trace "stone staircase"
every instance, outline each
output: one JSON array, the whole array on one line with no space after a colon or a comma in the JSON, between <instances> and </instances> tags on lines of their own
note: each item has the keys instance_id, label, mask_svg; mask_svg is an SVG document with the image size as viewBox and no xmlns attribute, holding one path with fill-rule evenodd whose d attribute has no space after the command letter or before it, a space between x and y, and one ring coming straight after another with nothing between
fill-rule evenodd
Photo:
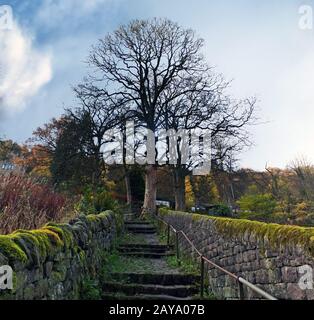
<instances>
[{"instance_id":1,"label":"stone staircase","mask_svg":"<svg viewBox=\"0 0 314 320\"><path fill-rule=\"evenodd\" d=\"M124 255L141 257L150 258L156 258L158 259L163 257L172 256L174 255L172 248L172 246L162 245L153 245L147 244L149 245L141 244L126 244L118 246L118 250L119 252Z\"/></svg>"},{"instance_id":2,"label":"stone staircase","mask_svg":"<svg viewBox=\"0 0 314 320\"><path fill-rule=\"evenodd\" d=\"M126 231L138 234L138 233L143 234L154 234L156 233L156 229L154 226L147 222L143 221L126 221L125 223L125 227Z\"/></svg>"},{"instance_id":3,"label":"stone staircase","mask_svg":"<svg viewBox=\"0 0 314 320\"><path fill-rule=\"evenodd\" d=\"M193 296L197 294L199 289L195 279L192 275L187 276L168 274L161 275L147 274L136 274L120 274L113 280L104 283L103 290L104 290L103 299L108 300L184 300L191 300Z\"/></svg>"},{"instance_id":4,"label":"stone staircase","mask_svg":"<svg viewBox=\"0 0 314 320\"><path fill-rule=\"evenodd\" d=\"M137 258L149 259L154 267L147 273L114 273L110 274L110 280L103 282L103 300L191 300L198 294L200 277L190 274L185 274L176 269L171 268L167 265L166 258L174 255L173 250L173 245L164 245L159 243L156 233L156 228L148 222L142 221L125 221L125 227L126 231L138 235L142 235L146 239L145 243L123 243L118 246L118 251L120 255Z\"/></svg>"}]
</instances>

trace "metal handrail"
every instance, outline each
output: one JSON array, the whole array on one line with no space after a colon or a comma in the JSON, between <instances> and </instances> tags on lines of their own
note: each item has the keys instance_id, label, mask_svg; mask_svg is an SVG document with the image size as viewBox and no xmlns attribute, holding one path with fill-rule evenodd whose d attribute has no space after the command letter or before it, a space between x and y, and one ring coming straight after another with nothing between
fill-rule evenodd
<instances>
[{"instance_id":1,"label":"metal handrail","mask_svg":"<svg viewBox=\"0 0 314 320\"><path fill-rule=\"evenodd\" d=\"M226 274L238 282L240 294L240 299L244 299L244 286L249 288L256 293L268 300L278 300L276 298L245 279L234 274L215 263L207 258L196 248L194 244L185 233L183 230L178 230L172 225L166 221L157 216L156 215L156 219L167 225L167 244L170 245L170 230L172 229L176 236L176 252L178 263L180 263L179 256L179 247L178 234L182 234L187 241L196 252L201 259L201 297L205 296L204 295L204 286L205 276L204 264L205 262L217 269Z\"/></svg>"}]
</instances>

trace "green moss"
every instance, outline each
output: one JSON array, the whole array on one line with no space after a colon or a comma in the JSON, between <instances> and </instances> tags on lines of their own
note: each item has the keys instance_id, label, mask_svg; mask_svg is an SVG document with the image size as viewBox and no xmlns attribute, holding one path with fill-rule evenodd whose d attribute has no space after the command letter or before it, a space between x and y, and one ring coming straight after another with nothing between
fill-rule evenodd
<instances>
[{"instance_id":1,"label":"green moss","mask_svg":"<svg viewBox=\"0 0 314 320\"><path fill-rule=\"evenodd\" d=\"M74 245L74 238L73 234L70 230L70 227L66 224L59 224L47 223L44 228L47 230L49 230L59 235L60 238L66 247L67 248L69 248Z\"/></svg>"},{"instance_id":2,"label":"green moss","mask_svg":"<svg viewBox=\"0 0 314 320\"><path fill-rule=\"evenodd\" d=\"M124 223L123 214L120 212L114 212L110 210L109 210L96 214L91 214L87 216L86 215L86 220L93 225L94 224L102 223L103 221L108 219L110 216L114 216L114 221L116 228L117 236L121 234L124 229Z\"/></svg>"},{"instance_id":3,"label":"green moss","mask_svg":"<svg viewBox=\"0 0 314 320\"><path fill-rule=\"evenodd\" d=\"M102 212L98 214L91 214L87 216L86 217L87 221L93 223L98 222L96 223L101 223L104 219L108 219L107 218L111 213L111 211L104 211L106 212Z\"/></svg>"},{"instance_id":4,"label":"green moss","mask_svg":"<svg viewBox=\"0 0 314 320\"><path fill-rule=\"evenodd\" d=\"M43 239L47 246L47 248L51 247L51 245L62 246L63 244L63 242L58 234L58 233L55 232L46 228L44 228L40 229L31 231L33 233L36 235L37 235Z\"/></svg>"},{"instance_id":5,"label":"green moss","mask_svg":"<svg viewBox=\"0 0 314 320\"><path fill-rule=\"evenodd\" d=\"M225 237L234 237L243 239L244 234L250 235L254 236L257 240L261 240L263 242L268 241L270 245L277 247L281 245L300 245L310 252L314 257L314 228L310 227L306 227L283 225L240 219L207 216L198 214L194 214L183 212L178 212L167 210L160 210L160 216L170 215L174 215L181 219L185 217L190 218L194 221L211 221L215 227L217 231Z\"/></svg>"},{"instance_id":6,"label":"green moss","mask_svg":"<svg viewBox=\"0 0 314 320\"><path fill-rule=\"evenodd\" d=\"M15 243L10 236L4 235L0 235L0 252L4 254L4 256L5 256L11 260L17 260L25 263L28 259L26 254L20 247L20 246Z\"/></svg>"},{"instance_id":7,"label":"green moss","mask_svg":"<svg viewBox=\"0 0 314 320\"><path fill-rule=\"evenodd\" d=\"M25 243L27 247L30 246L30 251L33 247L37 249L42 259L48 256L52 252L61 247L72 248L78 253L78 248L74 240L74 236L71 230L71 226L67 224L62 224L48 223L43 228L29 231L27 230L18 230L9 235L0 235L0 252L5 256L11 260L18 260L24 262L28 261L27 253L24 250L21 242ZM100 223L102 222L114 213L111 211L106 211L96 215L90 215L84 218L91 223ZM81 260L85 259L84 253L79 252Z\"/></svg>"},{"instance_id":8,"label":"green moss","mask_svg":"<svg viewBox=\"0 0 314 320\"><path fill-rule=\"evenodd\" d=\"M97 215L91 214L93 215L88 215L87 217L87 221L93 224L96 223L101 223L102 219Z\"/></svg>"},{"instance_id":9,"label":"green moss","mask_svg":"<svg viewBox=\"0 0 314 320\"><path fill-rule=\"evenodd\" d=\"M113 213L112 211L105 211L100 213L99 212L98 217L99 217L103 219L105 218L105 219Z\"/></svg>"},{"instance_id":10,"label":"green moss","mask_svg":"<svg viewBox=\"0 0 314 320\"><path fill-rule=\"evenodd\" d=\"M80 250L79 253L78 252L80 262L84 262L86 259L86 253L82 250Z\"/></svg>"},{"instance_id":11,"label":"green moss","mask_svg":"<svg viewBox=\"0 0 314 320\"><path fill-rule=\"evenodd\" d=\"M65 279L64 278L61 272L55 271L54 270L51 274L51 276L50 276L53 282L61 282Z\"/></svg>"},{"instance_id":12,"label":"green moss","mask_svg":"<svg viewBox=\"0 0 314 320\"><path fill-rule=\"evenodd\" d=\"M118 252L114 251L110 254L104 254L103 259L103 267L101 273L101 277L105 280L109 280L111 273L149 273L153 270L154 266L152 262L148 259L144 258L131 257L120 255Z\"/></svg>"},{"instance_id":13,"label":"green moss","mask_svg":"<svg viewBox=\"0 0 314 320\"><path fill-rule=\"evenodd\" d=\"M216 228L218 232L225 234L229 236L234 237L240 236L247 232L250 235L254 235L258 239L262 240L267 239L272 245L291 244L306 246L309 250L313 246L313 242L310 238L314 236L314 228L308 228L296 226L281 225L275 224L270 224L254 221L239 219L207 218L213 220Z\"/></svg>"},{"instance_id":14,"label":"green moss","mask_svg":"<svg viewBox=\"0 0 314 320\"><path fill-rule=\"evenodd\" d=\"M186 255L182 255L179 261L178 260L176 256L170 256L166 258L166 261L169 267L174 268L174 269L179 268L180 271L186 274L192 274L199 275L200 273L200 263L196 260Z\"/></svg>"},{"instance_id":15,"label":"green moss","mask_svg":"<svg viewBox=\"0 0 314 320\"><path fill-rule=\"evenodd\" d=\"M168 210L170 209L164 208L160 208L158 211L159 215L162 216L166 215L170 212L175 212L173 211Z\"/></svg>"},{"instance_id":16,"label":"green moss","mask_svg":"<svg viewBox=\"0 0 314 320\"><path fill-rule=\"evenodd\" d=\"M195 221L202 220L204 216L203 216L199 214L193 214L192 216L192 220Z\"/></svg>"},{"instance_id":17,"label":"green moss","mask_svg":"<svg viewBox=\"0 0 314 320\"><path fill-rule=\"evenodd\" d=\"M20 239L24 240L26 243L30 244L36 248L37 248L42 258L44 258L51 252L55 249L64 245L64 244L60 237L58 233L44 227L44 228L36 230L29 231L25 230L19 230L8 236L14 241L16 242Z\"/></svg>"},{"instance_id":18,"label":"green moss","mask_svg":"<svg viewBox=\"0 0 314 320\"><path fill-rule=\"evenodd\" d=\"M39 252L41 256L46 257L47 253L46 245L41 241L40 242L40 238L38 237L30 231L23 230L19 230L10 235L11 237L14 241L18 242L19 239L21 239L26 242L26 244L30 245L38 249Z\"/></svg>"}]
</instances>

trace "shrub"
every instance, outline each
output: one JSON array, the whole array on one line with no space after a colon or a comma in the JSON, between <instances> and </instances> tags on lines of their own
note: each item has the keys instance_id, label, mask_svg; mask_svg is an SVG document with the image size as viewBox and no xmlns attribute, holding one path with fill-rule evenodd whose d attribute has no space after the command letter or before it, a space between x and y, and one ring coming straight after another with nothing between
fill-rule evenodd
<instances>
[{"instance_id":1,"label":"shrub","mask_svg":"<svg viewBox=\"0 0 314 320\"><path fill-rule=\"evenodd\" d=\"M273 198L271 194L249 194L242 196L237 202L237 204L241 207L239 208L243 211L260 214L269 214L273 213L276 207L276 202Z\"/></svg>"},{"instance_id":2,"label":"shrub","mask_svg":"<svg viewBox=\"0 0 314 320\"><path fill-rule=\"evenodd\" d=\"M293 211L297 216L299 216L306 215L310 210L310 204L304 201L303 202L297 203L294 208Z\"/></svg>"},{"instance_id":3,"label":"shrub","mask_svg":"<svg viewBox=\"0 0 314 320\"><path fill-rule=\"evenodd\" d=\"M100 213L107 210L118 211L118 202L112 198L109 192L101 188L94 190L89 185L85 190L79 203L77 204L76 209L79 213L83 213L87 215L90 214L95 214Z\"/></svg>"},{"instance_id":4,"label":"shrub","mask_svg":"<svg viewBox=\"0 0 314 320\"><path fill-rule=\"evenodd\" d=\"M232 216L232 212L229 206L228 206L224 204L218 204L214 206L208 211L209 215L215 216L228 217Z\"/></svg>"},{"instance_id":5,"label":"shrub","mask_svg":"<svg viewBox=\"0 0 314 320\"><path fill-rule=\"evenodd\" d=\"M68 204L67 199L64 195L54 192L52 188L47 184L42 183L36 179L24 176L6 175L0 175L0 233L9 233L17 229L33 229L41 227L44 224L49 221L60 221L64 216Z\"/></svg>"},{"instance_id":6,"label":"shrub","mask_svg":"<svg viewBox=\"0 0 314 320\"><path fill-rule=\"evenodd\" d=\"M262 213L257 213L249 211L243 211L238 214L237 218L251 220L265 222L276 222L275 215L273 215Z\"/></svg>"}]
</instances>

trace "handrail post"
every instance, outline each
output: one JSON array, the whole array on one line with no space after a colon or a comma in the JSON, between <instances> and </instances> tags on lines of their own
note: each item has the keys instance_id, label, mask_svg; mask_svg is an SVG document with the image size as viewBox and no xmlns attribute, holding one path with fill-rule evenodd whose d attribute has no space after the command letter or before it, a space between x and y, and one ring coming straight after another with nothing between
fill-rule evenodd
<instances>
[{"instance_id":1,"label":"handrail post","mask_svg":"<svg viewBox=\"0 0 314 320\"><path fill-rule=\"evenodd\" d=\"M203 256L201 256L201 283L200 294L202 299L204 296L204 290L205 274L205 268Z\"/></svg>"},{"instance_id":2,"label":"handrail post","mask_svg":"<svg viewBox=\"0 0 314 320\"><path fill-rule=\"evenodd\" d=\"M178 232L177 231L175 232L176 238L176 254L178 265L179 265L181 264L180 259L179 244Z\"/></svg>"},{"instance_id":3,"label":"handrail post","mask_svg":"<svg viewBox=\"0 0 314 320\"><path fill-rule=\"evenodd\" d=\"M169 247L170 243L170 226L168 223L167 228L167 244Z\"/></svg>"},{"instance_id":4,"label":"handrail post","mask_svg":"<svg viewBox=\"0 0 314 320\"><path fill-rule=\"evenodd\" d=\"M241 300L245 300L244 289L244 287L242 283L238 280L239 295L239 299Z\"/></svg>"}]
</instances>

